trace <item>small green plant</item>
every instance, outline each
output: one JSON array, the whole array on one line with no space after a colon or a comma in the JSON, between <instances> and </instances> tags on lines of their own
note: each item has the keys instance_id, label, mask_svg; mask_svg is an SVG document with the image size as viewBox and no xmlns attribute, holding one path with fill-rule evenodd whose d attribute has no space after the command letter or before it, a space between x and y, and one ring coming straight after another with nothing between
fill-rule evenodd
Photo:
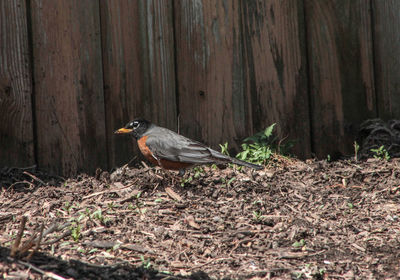
<instances>
[{"instance_id":1,"label":"small green plant","mask_svg":"<svg viewBox=\"0 0 400 280\"><path fill-rule=\"evenodd\" d=\"M259 221L263 218L261 211L253 211L253 216L254 220Z\"/></svg>"},{"instance_id":2,"label":"small green plant","mask_svg":"<svg viewBox=\"0 0 400 280\"><path fill-rule=\"evenodd\" d=\"M324 276L324 275L326 272L326 270L322 268L320 270L319 268L319 272L318 270L320 276Z\"/></svg>"},{"instance_id":3,"label":"small green plant","mask_svg":"<svg viewBox=\"0 0 400 280\"><path fill-rule=\"evenodd\" d=\"M84 252L86 252L84 248L80 247L79 247L75 250L77 250L77 252L84 254L86 253Z\"/></svg>"},{"instance_id":4,"label":"small green plant","mask_svg":"<svg viewBox=\"0 0 400 280\"><path fill-rule=\"evenodd\" d=\"M228 180L225 178L221 178L223 185L225 185L229 188L231 186L232 182L236 180L236 177L232 177L232 178Z\"/></svg>"},{"instance_id":5,"label":"small green plant","mask_svg":"<svg viewBox=\"0 0 400 280\"><path fill-rule=\"evenodd\" d=\"M65 247L70 245L72 243L69 241L64 241L66 242L62 242L59 246L61 247Z\"/></svg>"},{"instance_id":6,"label":"small green plant","mask_svg":"<svg viewBox=\"0 0 400 280\"><path fill-rule=\"evenodd\" d=\"M198 167L194 167L193 170L195 173L193 177L197 179L198 178L203 174L205 173L203 168L199 166Z\"/></svg>"},{"instance_id":7,"label":"small green plant","mask_svg":"<svg viewBox=\"0 0 400 280\"><path fill-rule=\"evenodd\" d=\"M303 239L299 240L301 241L297 241L292 244L293 247L297 248L305 246L305 240Z\"/></svg>"},{"instance_id":8,"label":"small green plant","mask_svg":"<svg viewBox=\"0 0 400 280\"><path fill-rule=\"evenodd\" d=\"M115 251L119 249L121 245L121 243L117 242L112 248L113 251Z\"/></svg>"},{"instance_id":9,"label":"small green plant","mask_svg":"<svg viewBox=\"0 0 400 280\"><path fill-rule=\"evenodd\" d=\"M191 176L190 176L186 178L182 178L181 182L180 186L181 184L181 187L183 187L187 184L193 181L193 177Z\"/></svg>"},{"instance_id":10,"label":"small green plant","mask_svg":"<svg viewBox=\"0 0 400 280\"><path fill-rule=\"evenodd\" d=\"M114 209L116 205L115 206L114 202L111 202L107 204L107 207L111 210L113 210Z\"/></svg>"},{"instance_id":11,"label":"small green plant","mask_svg":"<svg viewBox=\"0 0 400 280\"><path fill-rule=\"evenodd\" d=\"M331 162L331 157L329 153L327 156L327 160L326 158L327 162Z\"/></svg>"},{"instance_id":12,"label":"small green plant","mask_svg":"<svg viewBox=\"0 0 400 280\"><path fill-rule=\"evenodd\" d=\"M104 225L108 223L106 222L109 222L109 219L104 216L102 211L100 208L98 209L91 214L90 217L92 219L97 220L102 224Z\"/></svg>"},{"instance_id":13,"label":"small green plant","mask_svg":"<svg viewBox=\"0 0 400 280\"><path fill-rule=\"evenodd\" d=\"M358 144L355 140L353 145L354 149L354 160L357 161L358 159L358 152L360 148L359 144Z\"/></svg>"},{"instance_id":14,"label":"small green plant","mask_svg":"<svg viewBox=\"0 0 400 280\"><path fill-rule=\"evenodd\" d=\"M277 143L277 137L273 137L273 132L276 125L275 123L265 129L265 130L245 139L243 144L241 145L242 149L242 152L238 153L236 157L239 159L247 161L258 164L265 164L270 159L274 152L277 152L281 154L287 154L292 147L294 143L288 143L282 146L280 142Z\"/></svg>"},{"instance_id":15,"label":"small green plant","mask_svg":"<svg viewBox=\"0 0 400 280\"><path fill-rule=\"evenodd\" d=\"M294 273L293 271L293 275L295 279L301 279L303 275L303 273L299 271L295 271Z\"/></svg>"},{"instance_id":16,"label":"small green plant","mask_svg":"<svg viewBox=\"0 0 400 280\"><path fill-rule=\"evenodd\" d=\"M388 152L384 146L385 145L383 145L378 148L374 149L370 149L370 151L374 153L374 158L380 159L384 160L383 159L387 161L390 160L390 156Z\"/></svg>"},{"instance_id":17,"label":"small green plant","mask_svg":"<svg viewBox=\"0 0 400 280\"><path fill-rule=\"evenodd\" d=\"M63 210L69 214L70 214L70 211L74 209L75 208L76 208L78 207L74 205L67 201L62 208Z\"/></svg>"},{"instance_id":18,"label":"small green plant","mask_svg":"<svg viewBox=\"0 0 400 280\"><path fill-rule=\"evenodd\" d=\"M103 210L99 209L95 211L91 214L91 218L99 220L99 221L103 221L104 219L102 212L102 211Z\"/></svg>"},{"instance_id":19,"label":"small green plant","mask_svg":"<svg viewBox=\"0 0 400 280\"><path fill-rule=\"evenodd\" d=\"M252 204L255 205L261 205L259 206L263 205L263 201L261 200L255 200L255 202L254 200Z\"/></svg>"},{"instance_id":20,"label":"small green plant","mask_svg":"<svg viewBox=\"0 0 400 280\"><path fill-rule=\"evenodd\" d=\"M80 238L81 236L81 227L78 223L77 221L73 221L70 228L71 232L71 236L76 243Z\"/></svg>"},{"instance_id":21,"label":"small green plant","mask_svg":"<svg viewBox=\"0 0 400 280\"><path fill-rule=\"evenodd\" d=\"M98 251L98 249L96 248L91 249L88 253L88 254L92 254Z\"/></svg>"},{"instance_id":22,"label":"small green plant","mask_svg":"<svg viewBox=\"0 0 400 280\"><path fill-rule=\"evenodd\" d=\"M89 217L86 212L79 212L79 215L77 219L75 220L78 222L82 221L85 217Z\"/></svg>"},{"instance_id":23,"label":"small green plant","mask_svg":"<svg viewBox=\"0 0 400 280\"><path fill-rule=\"evenodd\" d=\"M141 255L140 258L142 262L142 266L146 269L149 269L151 267L151 263L149 259L145 259L143 255Z\"/></svg>"},{"instance_id":24,"label":"small green plant","mask_svg":"<svg viewBox=\"0 0 400 280\"><path fill-rule=\"evenodd\" d=\"M225 144L219 144L219 145L221 149L221 153L225 155L230 156L228 149L228 142L223 143Z\"/></svg>"}]
</instances>

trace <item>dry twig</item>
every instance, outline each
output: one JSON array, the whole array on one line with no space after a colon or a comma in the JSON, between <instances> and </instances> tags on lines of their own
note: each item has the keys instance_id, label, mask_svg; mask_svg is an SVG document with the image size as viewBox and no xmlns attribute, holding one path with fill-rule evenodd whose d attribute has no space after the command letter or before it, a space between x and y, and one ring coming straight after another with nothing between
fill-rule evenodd
<instances>
[{"instance_id":1,"label":"dry twig","mask_svg":"<svg viewBox=\"0 0 400 280\"><path fill-rule=\"evenodd\" d=\"M10 255L11 257L15 257L15 256L18 251L19 246L21 242L22 237L25 227L27 219L27 217L26 216L22 216L21 219L20 227L18 233L14 242L11 248Z\"/></svg>"},{"instance_id":2,"label":"dry twig","mask_svg":"<svg viewBox=\"0 0 400 280\"><path fill-rule=\"evenodd\" d=\"M34 253L38 251L40 247L40 244L42 240L44 227L44 224L41 224L39 237L36 241L36 245L34 249L34 251L33 249L29 255L28 254L27 260L30 260Z\"/></svg>"}]
</instances>

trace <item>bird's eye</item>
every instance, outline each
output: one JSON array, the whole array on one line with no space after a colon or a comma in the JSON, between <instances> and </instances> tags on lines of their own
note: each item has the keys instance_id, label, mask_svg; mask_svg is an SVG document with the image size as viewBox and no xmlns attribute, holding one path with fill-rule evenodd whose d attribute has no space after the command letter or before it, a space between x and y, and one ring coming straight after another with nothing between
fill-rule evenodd
<instances>
[{"instance_id":1,"label":"bird's eye","mask_svg":"<svg viewBox=\"0 0 400 280\"><path fill-rule=\"evenodd\" d=\"M133 127L136 128L139 126L139 122L136 121L132 123Z\"/></svg>"}]
</instances>

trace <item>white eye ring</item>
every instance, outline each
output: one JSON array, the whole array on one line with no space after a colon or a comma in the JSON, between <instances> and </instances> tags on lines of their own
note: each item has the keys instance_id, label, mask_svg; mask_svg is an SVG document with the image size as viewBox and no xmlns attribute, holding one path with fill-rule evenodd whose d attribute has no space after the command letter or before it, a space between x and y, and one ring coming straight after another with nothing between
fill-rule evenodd
<instances>
[{"instance_id":1,"label":"white eye ring","mask_svg":"<svg viewBox=\"0 0 400 280\"><path fill-rule=\"evenodd\" d=\"M132 125L135 129L136 128L139 126L139 122L133 122Z\"/></svg>"}]
</instances>

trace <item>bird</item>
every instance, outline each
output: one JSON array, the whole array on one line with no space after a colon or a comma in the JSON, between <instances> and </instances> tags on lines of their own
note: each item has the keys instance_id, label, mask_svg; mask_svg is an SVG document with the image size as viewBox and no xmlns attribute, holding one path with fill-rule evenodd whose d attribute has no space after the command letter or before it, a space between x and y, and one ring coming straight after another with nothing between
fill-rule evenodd
<instances>
[{"instance_id":1,"label":"bird","mask_svg":"<svg viewBox=\"0 0 400 280\"><path fill-rule=\"evenodd\" d=\"M211 164L231 163L259 170L263 169L263 166L251 163L228 156L210 148L199 142L188 138L173 131L163 127L158 126L142 118L136 118L128 123L123 127L113 132L116 134L127 134L133 136L137 141L138 146L143 156L153 164L167 170L178 170L180 174L184 174L185 169L200 165Z\"/></svg>"}]
</instances>

